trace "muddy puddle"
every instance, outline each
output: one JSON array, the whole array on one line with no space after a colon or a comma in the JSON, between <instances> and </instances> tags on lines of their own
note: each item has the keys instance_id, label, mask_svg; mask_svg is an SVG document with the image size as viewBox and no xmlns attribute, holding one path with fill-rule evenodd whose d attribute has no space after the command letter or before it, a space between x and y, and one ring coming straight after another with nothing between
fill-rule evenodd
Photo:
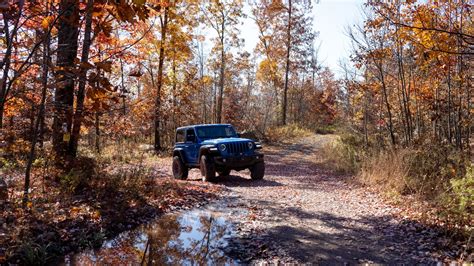
<instances>
[{"instance_id":1,"label":"muddy puddle","mask_svg":"<svg viewBox=\"0 0 474 266\"><path fill-rule=\"evenodd\" d=\"M63 265L190 265L240 265L239 261L232 259L225 254L224 249L228 246L228 242L234 233L235 227L231 221L237 221L239 216L247 215L245 209L234 209L230 212L224 212L227 208L221 205L212 205L205 208L164 215L152 223L132 231L121 234L116 238L105 242L99 250L89 250L73 255L66 256Z\"/></svg>"}]
</instances>

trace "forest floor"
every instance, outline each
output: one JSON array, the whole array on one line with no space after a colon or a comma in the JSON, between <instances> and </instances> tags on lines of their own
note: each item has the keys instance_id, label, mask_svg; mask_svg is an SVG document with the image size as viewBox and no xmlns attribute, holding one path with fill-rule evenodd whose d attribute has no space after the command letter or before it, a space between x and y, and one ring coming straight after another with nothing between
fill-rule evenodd
<instances>
[{"instance_id":1,"label":"forest floor","mask_svg":"<svg viewBox=\"0 0 474 266\"><path fill-rule=\"evenodd\" d=\"M265 151L266 171L265 179L260 181L251 181L248 172L233 173L219 183L227 187L226 197L232 198L234 202L229 205L229 213L233 207L240 208L245 207L250 210L246 220L238 221L238 237L232 239L232 247L230 253L245 262L272 261L288 262L343 263L357 264L367 262L387 264L412 263L430 264L437 261L473 260L472 245L468 248L466 242L457 242L440 228L423 224L414 219L404 206L395 207L389 204L378 194L365 187L358 185L348 176L337 175L323 167L324 160L320 152L324 144L334 139L333 135L317 135L301 140L300 143L266 147Z\"/></svg>"},{"instance_id":2,"label":"forest floor","mask_svg":"<svg viewBox=\"0 0 474 266\"><path fill-rule=\"evenodd\" d=\"M90 168L89 179L85 181L85 172L63 176L61 180L72 180L66 183L54 181L54 168L36 169L31 182L30 198L26 208L21 205L23 173L23 169L14 169L5 174L9 189L9 201L0 203L0 265L7 263L18 265L44 265L55 264L62 260L62 255L71 254L86 249L97 249L108 239L112 239L124 232L133 230L139 226L150 222L166 213L182 209L197 208L218 197L222 187L209 183L195 182L180 182L170 178L167 171L169 159L143 153L139 156L134 155L133 160L118 160L93 166L95 160L86 159L83 166ZM76 178L87 182L74 191L67 191Z\"/></svg>"}]
</instances>

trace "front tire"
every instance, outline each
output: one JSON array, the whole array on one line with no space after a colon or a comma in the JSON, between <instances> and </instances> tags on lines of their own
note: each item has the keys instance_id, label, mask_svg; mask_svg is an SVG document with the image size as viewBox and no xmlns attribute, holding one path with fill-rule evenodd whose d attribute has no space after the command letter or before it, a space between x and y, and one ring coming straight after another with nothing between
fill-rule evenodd
<instances>
[{"instance_id":1,"label":"front tire","mask_svg":"<svg viewBox=\"0 0 474 266\"><path fill-rule=\"evenodd\" d=\"M216 174L215 165L213 160L212 157L211 157L207 155L202 155L200 161L200 168L202 176L202 179L204 182L209 181L214 181L216 176Z\"/></svg>"},{"instance_id":2,"label":"front tire","mask_svg":"<svg viewBox=\"0 0 474 266\"><path fill-rule=\"evenodd\" d=\"M259 180L263 179L265 172L265 166L264 162L259 162L250 168L251 174L251 178L254 180Z\"/></svg>"},{"instance_id":3,"label":"front tire","mask_svg":"<svg viewBox=\"0 0 474 266\"><path fill-rule=\"evenodd\" d=\"M175 179L185 180L188 176L188 169L179 156L174 156L173 158L172 169L173 175Z\"/></svg>"}]
</instances>

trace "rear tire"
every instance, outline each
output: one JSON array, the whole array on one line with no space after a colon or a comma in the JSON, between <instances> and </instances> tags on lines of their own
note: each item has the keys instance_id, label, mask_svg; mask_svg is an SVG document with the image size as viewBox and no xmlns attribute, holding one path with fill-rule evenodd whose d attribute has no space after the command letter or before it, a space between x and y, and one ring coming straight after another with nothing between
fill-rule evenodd
<instances>
[{"instance_id":1,"label":"rear tire","mask_svg":"<svg viewBox=\"0 0 474 266\"><path fill-rule=\"evenodd\" d=\"M264 162L259 162L250 168L251 174L251 178L254 180L259 180L263 179L265 172L265 166Z\"/></svg>"},{"instance_id":2,"label":"rear tire","mask_svg":"<svg viewBox=\"0 0 474 266\"><path fill-rule=\"evenodd\" d=\"M200 168L202 176L202 180L205 182L211 182L215 180L216 174L215 165L213 160L211 156L206 155L202 155L200 161Z\"/></svg>"},{"instance_id":3,"label":"rear tire","mask_svg":"<svg viewBox=\"0 0 474 266\"><path fill-rule=\"evenodd\" d=\"M231 170L229 169L224 169L226 170L218 171L219 176L223 176L223 177L231 175L230 174Z\"/></svg>"},{"instance_id":4,"label":"rear tire","mask_svg":"<svg viewBox=\"0 0 474 266\"><path fill-rule=\"evenodd\" d=\"M188 169L179 156L174 156L173 158L172 169L174 178L177 179L183 180L187 179L188 175Z\"/></svg>"}]
</instances>

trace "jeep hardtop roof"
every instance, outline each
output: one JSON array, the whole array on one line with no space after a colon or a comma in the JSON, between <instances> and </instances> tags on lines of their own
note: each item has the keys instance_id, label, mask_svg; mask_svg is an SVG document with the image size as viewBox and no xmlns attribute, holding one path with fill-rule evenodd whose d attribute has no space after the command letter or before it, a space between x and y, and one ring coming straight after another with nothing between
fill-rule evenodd
<instances>
[{"instance_id":1,"label":"jeep hardtop roof","mask_svg":"<svg viewBox=\"0 0 474 266\"><path fill-rule=\"evenodd\" d=\"M179 130L193 128L203 126L233 126L230 124L198 124L194 125L190 125L181 127L179 127L175 130Z\"/></svg>"}]
</instances>

